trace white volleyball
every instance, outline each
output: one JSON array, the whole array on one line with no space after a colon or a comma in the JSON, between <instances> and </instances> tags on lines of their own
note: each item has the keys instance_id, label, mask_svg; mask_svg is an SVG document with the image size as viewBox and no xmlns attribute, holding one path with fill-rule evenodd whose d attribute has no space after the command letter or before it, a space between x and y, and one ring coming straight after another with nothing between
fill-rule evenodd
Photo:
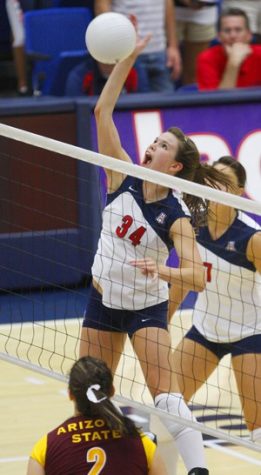
<instances>
[{"instance_id":1,"label":"white volleyball","mask_svg":"<svg viewBox=\"0 0 261 475\"><path fill-rule=\"evenodd\" d=\"M125 16L121 14L112 12L108 12L99 15L90 22L87 28L85 37L87 49L93 58L100 62L107 64L113 64L121 61L128 57L134 50L136 43L136 32L134 27L130 20Z\"/></svg>"}]
</instances>

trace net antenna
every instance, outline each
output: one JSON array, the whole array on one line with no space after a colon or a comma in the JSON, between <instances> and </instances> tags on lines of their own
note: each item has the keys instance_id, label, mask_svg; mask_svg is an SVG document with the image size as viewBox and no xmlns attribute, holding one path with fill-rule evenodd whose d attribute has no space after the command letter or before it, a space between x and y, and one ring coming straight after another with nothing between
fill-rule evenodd
<instances>
[{"instance_id":1,"label":"net antenna","mask_svg":"<svg viewBox=\"0 0 261 475\"><path fill-rule=\"evenodd\" d=\"M16 318L0 326L1 341L0 346L0 358L4 360L41 373L61 381L67 381L67 373L78 355L78 346L80 334L82 315L75 319L65 319L63 315L57 320L52 320L46 311L46 319L40 319L34 314L31 322L23 322ZM16 141L28 145L28 151L35 147L52 152L53 165L64 156L77 160L132 176L173 189L219 203L229 205L241 211L261 216L261 202L256 202L231 194L192 183L185 180L141 167L55 140L12 127L0 123L0 136L11 141ZM234 382L230 373L230 361L222 360L221 368L226 372L225 382L219 374L203 386L203 390L199 399L195 396L192 401L194 412L199 422L183 420L185 426L194 427L208 436L246 447L259 452L259 448L247 438L249 433L245 430L243 416ZM127 344L116 374L116 382L117 394L114 399L122 404L126 404L140 411L150 414L155 414L162 419L166 418L166 413L154 407L135 356ZM180 311L180 323L173 319L171 330L173 337L173 350L177 343L177 335L182 336L185 330L183 320L190 322L193 316L191 311ZM31 295L25 292L20 293L15 290L7 290L8 295L17 297L18 293L25 300L31 300ZM41 294L40 303L45 313L44 294L44 289ZM1 157L2 164L5 160L16 158L8 154ZM219 422L227 418L228 423L224 429ZM181 419L169 414L168 418L179 421ZM234 419L241 428L232 428ZM79 290L70 290L76 297ZM222 402L225 394L227 402Z\"/></svg>"}]
</instances>

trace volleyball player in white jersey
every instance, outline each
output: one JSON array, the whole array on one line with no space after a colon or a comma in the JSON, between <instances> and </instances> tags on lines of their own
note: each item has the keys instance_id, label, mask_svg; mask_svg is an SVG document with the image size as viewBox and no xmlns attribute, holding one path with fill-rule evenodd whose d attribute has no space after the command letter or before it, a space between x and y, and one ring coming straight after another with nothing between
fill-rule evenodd
<instances>
[{"instance_id":1,"label":"volleyball player in white jersey","mask_svg":"<svg viewBox=\"0 0 261 475\"><path fill-rule=\"evenodd\" d=\"M224 355L231 354L233 368L244 413L246 423L253 441L261 444L261 274L261 229L256 222L245 214L223 204L211 203L207 226L200 229L197 239L202 260L206 266L207 282L205 291L198 296L193 315L193 325L177 348L174 355L174 367L178 375L179 383L187 402L207 379L217 366ZM232 179L235 192L240 195L243 193L246 180L246 173L244 167L232 157L228 156L220 159L213 165ZM172 314L178 304L177 289L173 287L169 300L175 300L171 310Z\"/></svg>"},{"instance_id":2,"label":"volleyball player in white jersey","mask_svg":"<svg viewBox=\"0 0 261 475\"><path fill-rule=\"evenodd\" d=\"M103 215L103 226L92 270L93 276L93 288L83 323L80 351L81 356L88 355L104 359L114 372L123 351L125 339L128 335L141 365L148 386L157 407L192 420L192 415L181 396L175 375L172 370L170 337L167 329L168 283L182 284L191 289L202 291L205 284L205 273L197 248L193 229L190 223L188 209L179 196L164 187L106 170L108 191L107 202ZM212 167L199 165L199 152L193 142L178 129L172 128L160 135L147 149L142 166L203 183L206 178L213 181L218 177L222 180L223 175L219 173ZM127 162L132 161L123 148L112 117L114 108L128 73L138 54L147 45L148 39L138 40L135 52L123 62L117 64L111 74L96 105L95 114L97 126L99 152ZM197 431L166 419L166 425L172 434L189 473L207 475L201 434ZM169 251L174 245L179 256L181 265L177 270L164 265ZM191 198L188 202L195 212L200 212L203 204L201 200Z\"/></svg>"}]
</instances>

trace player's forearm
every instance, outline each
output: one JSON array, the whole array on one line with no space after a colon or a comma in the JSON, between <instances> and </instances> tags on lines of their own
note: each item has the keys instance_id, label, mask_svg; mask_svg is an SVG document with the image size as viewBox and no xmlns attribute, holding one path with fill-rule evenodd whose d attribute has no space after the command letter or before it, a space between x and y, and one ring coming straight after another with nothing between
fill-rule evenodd
<instances>
[{"instance_id":1,"label":"player's forearm","mask_svg":"<svg viewBox=\"0 0 261 475\"><path fill-rule=\"evenodd\" d=\"M175 284L170 287L169 291L169 295L168 316L168 321L170 322L173 316L184 300L190 290L187 289L183 286L175 285Z\"/></svg>"},{"instance_id":2,"label":"player's forearm","mask_svg":"<svg viewBox=\"0 0 261 475\"><path fill-rule=\"evenodd\" d=\"M96 115L102 112L112 113L116 103L119 97L125 82L130 71L136 59L136 54L132 53L129 57L120 63L116 64L109 77L104 87L96 105L95 111Z\"/></svg>"},{"instance_id":3,"label":"player's forearm","mask_svg":"<svg viewBox=\"0 0 261 475\"><path fill-rule=\"evenodd\" d=\"M219 85L218 89L228 89L236 87L237 81L238 76L240 67L229 62L228 62L224 71L222 79Z\"/></svg>"},{"instance_id":4,"label":"player's forearm","mask_svg":"<svg viewBox=\"0 0 261 475\"><path fill-rule=\"evenodd\" d=\"M159 278L168 282L171 284L175 284L187 291L192 290L198 292L204 291L205 285L205 270L203 266L198 266L182 268L172 268L161 264L158 268L158 274Z\"/></svg>"}]
</instances>

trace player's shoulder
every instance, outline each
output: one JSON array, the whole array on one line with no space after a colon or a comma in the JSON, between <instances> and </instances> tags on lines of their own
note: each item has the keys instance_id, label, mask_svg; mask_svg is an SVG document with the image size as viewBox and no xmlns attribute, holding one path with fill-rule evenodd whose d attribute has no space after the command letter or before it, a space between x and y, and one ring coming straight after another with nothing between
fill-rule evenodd
<instances>
[{"instance_id":1,"label":"player's shoulder","mask_svg":"<svg viewBox=\"0 0 261 475\"><path fill-rule=\"evenodd\" d=\"M183 215L189 217L191 216L189 209L186 204L183 198L182 193L176 190L172 190L169 196L169 198L170 210L175 213L175 214L180 212L183 217Z\"/></svg>"},{"instance_id":2,"label":"player's shoulder","mask_svg":"<svg viewBox=\"0 0 261 475\"><path fill-rule=\"evenodd\" d=\"M257 221L256 221L251 217L245 213L241 211L239 211L236 219L234 223L234 226L239 229L240 228L243 230L251 232L261 231L261 226L259 225Z\"/></svg>"}]
</instances>

